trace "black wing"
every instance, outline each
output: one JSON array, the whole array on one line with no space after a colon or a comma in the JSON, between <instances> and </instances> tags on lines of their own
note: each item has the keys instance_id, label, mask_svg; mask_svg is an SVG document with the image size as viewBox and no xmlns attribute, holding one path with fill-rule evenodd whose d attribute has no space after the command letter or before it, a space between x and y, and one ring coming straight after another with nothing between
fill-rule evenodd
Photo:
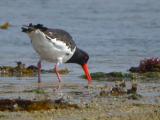
<instances>
[{"instance_id":1,"label":"black wing","mask_svg":"<svg viewBox=\"0 0 160 120\"><path fill-rule=\"evenodd\" d=\"M52 39L56 38L56 40L62 41L70 48L71 48L72 51L76 46L75 42L73 40L71 35L67 32L61 29L54 29L48 28L44 26L41 24L34 25L31 23L28 25L24 25L22 28L22 32L30 32L36 29L39 29L40 30L46 35Z\"/></svg>"},{"instance_id":2,"label":"black wing","mask_svg":"<svg viewBox=\"0 0 160 120\"><path fill-rule=\"evenodd\" d=\"M55 38L60 41L64 41L62 42L66 43L66 45L70 48L71 48L72 51L74 49L76 45L72 38L72 36L67 32L63 30L59 29L52 29L48 28L47 30L43 31L44 33L45 34L51 38L54 39Z\"/></svg>"}]
</instances>

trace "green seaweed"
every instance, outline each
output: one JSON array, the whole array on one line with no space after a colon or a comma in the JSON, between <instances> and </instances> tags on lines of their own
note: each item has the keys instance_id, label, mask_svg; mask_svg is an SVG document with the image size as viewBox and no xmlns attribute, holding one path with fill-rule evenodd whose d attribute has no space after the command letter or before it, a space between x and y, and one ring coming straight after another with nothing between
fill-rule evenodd
<instances>
[{"instance_id":1,"label":"green seaweed","mask_svg":"<svg viewBox=\"0 0 160 120\"><path fill-rule=\"evenodd\" d=\"M45 94L46 92L42 89L36 89L34 90L31 91L37 94Z\"/></svg>"},{"instance_id":2,"label":"green seaweed","mask_svg":"<svg viewBox=\"0 0 160 120\"><path fill-rule=\"evenodd\" d=\"M141 75L141 76L149 78L160 78L160 72L147 72L139 75Z\"/></svg>"},{"instance_id":3,"label":"green seaweed","mask_svg":"<svg viewBox=\"0 0 160 120\"><path fill-rule=\"evenodd\" d=\"M94 73L91 73L92 80L93 79L97 79L106 77L106 73L102 72L98 72ZM84 74L83 77L84 78L85 78Z\"/></svg>"},{"instance_id":4,"label":"green seaweed","mask_svg":"<svg viewBox=\"0 0 160 120\"><path fill-rule=\"evenodd\" d=\"M105 81L106 80L111 81L115 80L115 81L119 80L128 79L132 79L133 78L132 74L128 73L116 72L104 73L106 72L94 72L96 73L91 73L91 75L92 79L100 81ZM86 78L85 75L80 76L83 78Z\"/></svg>"},{"instance_id":5,"label":"green seaweed","mask_svg":"<svg viewBox=\"0 0 160 120\"><path fill-rule=\"evenodd\" d=\"M136 93L132 94L131 93L128 97L128 99L137 100L141 98L142 98L142 96Z\"/></svg>"},{"instance_id":6,"label":"green seaweed","mask_svg":"<svg viewBox=\"0 0 160 120\"><path fill-rule=\"evenodd\" d=\"M130 80L135 81L139 80L144 81L153 81L157 80L155 81L159 80L160 76L160 72L153 72L137 73L130 73L114 72L107 73L103 72L94 72L96 73L91 73L91 76L93 80L100 81L117 81ZM84 75L79 76L84 79L86 79L86 76Z\"/></svg>"}]
</instances>

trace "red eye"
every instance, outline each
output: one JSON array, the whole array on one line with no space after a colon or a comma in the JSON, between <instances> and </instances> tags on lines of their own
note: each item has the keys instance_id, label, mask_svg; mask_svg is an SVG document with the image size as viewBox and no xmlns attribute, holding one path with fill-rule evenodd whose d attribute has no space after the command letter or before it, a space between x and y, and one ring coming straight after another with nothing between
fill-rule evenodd
<instances>
[{"instance_id":1,"label":"red eye","mask_svg":"<svg viewBox=\"0 0 160 120\"><path fill-rule=\"evenodd\" d=\"M88 56L86 56L83 58L87 61L88 60Z\"/></svg>"}]
</instances>

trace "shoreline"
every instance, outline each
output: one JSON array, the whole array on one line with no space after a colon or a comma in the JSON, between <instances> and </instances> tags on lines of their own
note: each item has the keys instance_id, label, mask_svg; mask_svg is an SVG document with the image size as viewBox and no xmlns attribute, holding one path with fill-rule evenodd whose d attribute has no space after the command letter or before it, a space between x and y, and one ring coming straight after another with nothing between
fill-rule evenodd
<instances>
[{"instance_id":1,"label":"shoreline","mask_svg":"<svg viewBox=\"0 0 160 120\"><path fill-rule=\"evenodd\" d=\"M102 87L106 87L108 90L110 86L109 84L107 87L101 84L96 86L95 87L89 96L84 96L83 93L77 84L73 84L65 83L62 87L63 91L67 91L65 92L64 93L65 99L72 103L76 103L80 108L79 109L73 108L66 108L62 109L61 107L56 109L55 108L47 110L35 110L30 112L24 111L11 112L7 111L0 112L0 119L7 120L15 119L18 120L73 120L133 120L137 119L150 120L159 120L160 116L160 97L159 95L155 96L155 99L153 99L154 103L150 101L153 96L144 96L143 94L142 98L136 99L129 99L127 95L111 96L113 95L102 96L98 95ZM16 89L19 89L14 87L15 91L4 93L8 96L12 94L16 99L19 95L20 96L25 99L33 99L42 100L49 99L45 97L48 97L53 100L59 98L59 96L53 92L53 87L57 87L56 86L52 86L48 83L43 85L45 93L37 93L31 90L35 90L35 84L29 85L33 87L32 88L25 86L21 92L22 93L16 93ZM158 86L152 86L142 83L140 84L139 84L138 94L140 93L139 92L143 93L149 93L156 92L160 91L160 87ZM83 86L82 85L84 92L88 91L88 89ZM70 100L68 100L67 96L70 96Z\"/></svg>"},{"instance_id":2,"label":"shoreline","mask_svg":"<svg viewBox=\"0 0 160 120\"><path fill-rule=\"evenodd\" d=\"M130 103L130 101L127 101L122 98L116 98L118 99L112 98L99 98L94 100L89 104L87 106L83 107L80 109L73 109L75 108L69 109L56 109L58 110L53 109L45 111L41 110L42 111L26 112L27 111L21 112L0 112L0 119L7 120L15 119L18 120L23 120L21 119L28 120L133 120L137 119L150 120L159 120L160 116L160 105L143 104L137 103Z\"/></svg>"}]
</instances>

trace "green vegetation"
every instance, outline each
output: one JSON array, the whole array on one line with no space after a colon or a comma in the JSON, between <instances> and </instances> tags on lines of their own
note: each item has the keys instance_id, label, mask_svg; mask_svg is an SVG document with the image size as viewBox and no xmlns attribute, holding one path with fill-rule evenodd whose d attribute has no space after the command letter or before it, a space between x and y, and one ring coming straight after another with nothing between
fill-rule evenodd
<instances>
[{"instance_id":1,"label":"green vegetation","mask_svg":"<svg viewBox=\"0 0 160 120\"><path fill-rule=\"evenodd\" d=\"M94 72L96 73L91 73L92 78L93 80L102 81L108 80L109 81L114 81L126 79L132 79L132 74L128 73L116 72L104 73L106 72ZM85 78L85 75L80 76L83 78Z\"/></svg>"},{"instance_id":2,"label":"green vegetation","mask_svg":"<svg viewBox=\"0 0 160 120\"><path fill-rule=\"evenodd\" d=\"M142 98L142 96L136 93L132 94L131 93L128 97L128 99L137 100L141 98Z\"/></svg>"},{"instance_id":3,"label":"green vegetation","mask_svg":"<svg viewBox=\"0 0 160 120\"><path fill-rule=\"evenodd\" d=\"M45 94L46 92L42 89L36 89L34 90L31 91L37 94Z\"/></svg>"}]
</instances>

